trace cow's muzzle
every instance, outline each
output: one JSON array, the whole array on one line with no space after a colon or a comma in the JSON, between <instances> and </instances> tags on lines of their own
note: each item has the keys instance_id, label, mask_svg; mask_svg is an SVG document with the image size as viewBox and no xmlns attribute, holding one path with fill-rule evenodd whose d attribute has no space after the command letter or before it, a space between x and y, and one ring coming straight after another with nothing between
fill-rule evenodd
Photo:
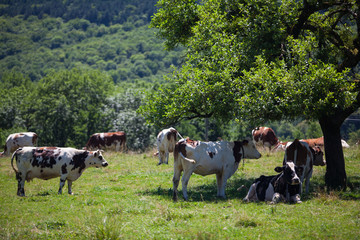
<instances>
[{"instance_id":1,"label":"cow's muzzle","mask_svg":"<svg viewBox=\"0 0 360 240\"><path fill-rule=\"evenodd\" d=\"M102 167L107 167L108 165L107 161L106 163L105 161L103 164L102 162Z\"/></svg>"},{"instance_id":2,"label":"cow's muzzle","mask_svg":"<svg viewBox=\"0 0 360 240\"><path fill-rule=\"evenodd\" d=\"M296 185L300 184L300 179L298 178L293 178L292 181L291 185Z\"/></svg>"}]
</instances>

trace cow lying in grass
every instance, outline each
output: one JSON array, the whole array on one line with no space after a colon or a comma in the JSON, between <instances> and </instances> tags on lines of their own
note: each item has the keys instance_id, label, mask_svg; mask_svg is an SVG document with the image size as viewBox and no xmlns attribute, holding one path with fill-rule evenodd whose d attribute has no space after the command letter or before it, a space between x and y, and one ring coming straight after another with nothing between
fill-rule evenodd
<instances>
[{"instance_id":1,"label":"cow lying in grass","mask_svg":"<svg viewBox=\"0 0 360 240\"><path fill-rule=\"evenodd\" d=\"M301 188L300 179L296 173L297 168L293 162L287 162L281 167L276 167L275 171L281 173L274 176L262 176L254 181L249 190L244 200L245 202L254 201L271 201L271 203L275 204L281 201L291 202L296 203L301 203L300 196L300 190Z\"/></svg>"},{"instance_id":2,"label":"cow lying in grass","mask_svg":"<svg viewBox=\"0 0 360 240\"><path fill-rule=\"evenodd\" d=\"M60 177L60 185L58 193L61 194L66 180L68 181L68 193L72 195L71 183L79 178L86 168L91 167L105 167L109 165L99 150L95 151L78 150L73 148L42 147L41 148L31 147L24 147L16 150L13 155L11 160L11 164L16 174L16 178L18 181L18 186L17 195L21 196L25 196L24 186L25 180L29 181L35 178L46 180L57 177ZM15 157L18 170L14 168L13 161Z\"/></svg>"}]
</instances>

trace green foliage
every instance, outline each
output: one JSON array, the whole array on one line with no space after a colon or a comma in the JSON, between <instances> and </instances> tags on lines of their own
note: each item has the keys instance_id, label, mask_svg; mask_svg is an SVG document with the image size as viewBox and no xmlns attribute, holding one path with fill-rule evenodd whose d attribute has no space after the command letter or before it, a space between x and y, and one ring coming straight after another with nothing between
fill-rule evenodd
<instances>
[{"instance_id":1,"label":"green foliage","mask_svg":"<svg viewBox=\"0 0 360 240\"><path fill-rule=\"evenodd\" d=\"M187 47L188 53L185 64L168 77L170 83L161 88L155 93L149 93L141 110L149 122L159 125L169 125L181 120L199 117L212 117L223 120L246 119L259 124L269 120L292 119L303 116L308 119L319 119L339 111L345 114L353 112L359 107L358 81L354 81L354 75L341 65L349 62L343 53L344 47L355 47L358 34L352 26L356 24L353 18L345 13L348 24L342 24L337 17L338 9L346 6L329 4L319 5L305 5L296 1L285 1L280 4L275 1L260 1L256 0L240 1L210 0L199 3L190 1L192 10L188 12L189 18L180 17L176 12L185 7L184 1L159 1L160 8L154 16L152 26L159 28L161 37L166 37L168 46L183 44ZM186 31L182 35L177 29L182 23L192 27L190 33ZM302 17L311 24L312 28L301 25ZM358 6L352 1L348 6L356 10ZM333 34L340 34L337 40L333 39ZM326 13L320 10L329 8L330 12ZM309 8L309 13L303 12L303 8ZM356 65L347 64L348 68ZM342 42L342 36L347 40ZM338 27L333 23L339 23Z\"/></svg>"},{"instance_id":2,"label":"green foliage","mask_svg":"<svg viewBox=\"0 0 360 240\"><path fill-rule=\"evenodd\" d=\"M125 131L127 136L127 140L126 144L128 149L138 151L143 151L150 147L154 145L156 137L154 130L150 125L146 124L144 117L140 115L136 112L141 103L142 99L141 95L137 92L132 89L127 89L125 92L119 93L112 97L108 98L108 104L106 112L110 113L111 122L110 131Z\"/></svg>"},{"instance_id":3,"label":"green foliage","mask_svg":"<svg viewBox=\"0 0 360 240\"><path fill-rule=\"evenodd\" d=\"M96 71L91 71L85 72L75 69L68 71L63 71L50 73L38 83L32 97L33 102L28 111L32 113L31 116L32 128L35 129L39 137L39 145L45 144L55 146L74 146L81 147L86 143L88 136L99 130L106 130L110 124L102 110L106 103L107 94L113 86L111 79L108 76Z\"/></svg>"},{"instance_id":4,"label":"green foliage","mask_svg":"<svg viewBox=\"0 0 360 240\"><path fill-rule=\"evenodd\" d=\"M151 26L154 27L159 28L158 36L166 39L165 44L167 49L173 49L179 44L186 44L189 37L193 36L192 28L199 19L197 11L197 5L195 0L171 0L173 1L165 0L160 0L157 4L158 10L156 14L155 13L151 22Z\"/></svg>"},{"instance_id":5,"label":"green foliage","mask_svg":"<svg viewBox=\"0 0 360 240\"><path fill-rule=\"evenodd\" d=\"M0 16L1 35L0 40L0 75L9 70L16 71L30 77L32 81L37 81L44 77L48 71L77 68L82 69L97 69L109 73L113 78L115 82L126 81L132 81L139 79L150 82L161 79L163 74L169 72L170 65L179 65L181 55L181 48L171 53L163 51L163 41L155 37L154 30L149 29L147 22L130 29L126 29L123 24L114 24L107 26L100 24L92 23L88 20L76 18L67 22L63 19L46 16L40 19L33 16L25 20L20 15L10 18L6 16Z\"/></svg>"}]
</instances>

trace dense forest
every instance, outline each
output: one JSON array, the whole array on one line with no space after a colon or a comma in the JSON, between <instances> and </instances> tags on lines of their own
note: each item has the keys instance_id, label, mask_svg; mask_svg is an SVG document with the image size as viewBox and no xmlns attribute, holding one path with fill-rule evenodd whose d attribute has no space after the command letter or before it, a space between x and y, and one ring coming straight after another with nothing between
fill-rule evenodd
<instances>
[{"instance_id":1,"label":"dense forest","mask_svg":"<svg viewBox=\"0 0 360 240\"><path fill-rule=\"evenodd\" d=\"M35 131L39 136L39 145L68 146L83 147L91 134L97 132L123 130L128 133L128 147L132 150L144 150L153 146L156 134L163 126L151 126L146 124L144 118L136 112L141 103L143 91L155 91L163 85L167 83L163 76L173 71L173 67L181 66L186 51L180 48L170 51L165 51L164 42L155 35L156 30L148 27L156 8L156 1L122 0L103 1L97 0L66 0L62 1L50 0L33 1L25 0L0 0L0 11L0 144L3 145L8 134L19 131ZM189 136L194 139L204 139L215 140L219 137L225 139L234 140L249 135L254 125L246 121L236 122L218 122L212 119L194 119L180 123L175 126L183 136ZM275 129L281 140L291 140L295 138L308 138L321 136L321 129L317 123L299 120L291 122L286 121L265 123ZM342 129L343 138L352 142L360 138L360 111L353 118L346 121Z\"/></svg>"}]
</instances>

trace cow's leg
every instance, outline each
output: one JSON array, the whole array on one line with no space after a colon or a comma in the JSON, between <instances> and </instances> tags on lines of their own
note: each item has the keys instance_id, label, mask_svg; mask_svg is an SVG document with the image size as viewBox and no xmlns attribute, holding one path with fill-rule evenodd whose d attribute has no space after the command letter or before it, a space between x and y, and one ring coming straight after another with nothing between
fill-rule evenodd
<instances>
[{"instance_id":1,"label":"cow's leg","mask_svg":"<svg viewBox=\"0 0 360 240\"><path fill-rule=\"evenodd\" d=\"M225 198L225 192L226 184L226 180L227 180L223 173L218 173L216 174L217 180L217 185L218 187L217 191L217 195L218 197L222 197Z\"/></svg>"},{"instance_id":2,"label":"cow's leg","mask_svg":"<svg viewBox=\"0 0 360 240\"><path fill-rule=\"evenodd\" d=\"M62 188L64 187L67 175L62 175L60 178L60 185L59 189L58 194L62 194Z\"/></svg>"},{"instance_id":3,"label":"cow's leg","mask_svg":"<svg viewBox=\"0 0 360 240\"><path fill-rule=\"evenodd\" d=\"M67 178L68 186L68 194L72 195L72 187L71 189L72 185L72 181L68 179Z\"/></svg>"},{"instance_id":4,"label":"cow's leg","mask_svg":"<svg viewBox=\"0 0 360 240\"><path fill-rule=\"evenodd\" d=\"M25 194L24 187L26 174L22 173L23 172L19 172L17 173L16 174L16 178L18 181L18 186L17 195L20 196L25 196Z\"/></svg>"},{"instance_id":5,"label":"cow's leg","mask_svg":"<svg viewBox=\"0 0 360 240\"><path fill-rule=\"evenodd\" d=\"M182 177L182 188L183 196L186 201L188 200L187 187L189 180L192 174L193 170L189 169L186 170L185 169Z\"/></svg>"},{"instance_id":6,"label":"cow's leg","mask_svg":"<svg viewBox=\"0 0 360 240\"><path fill-rule=\"evenodd\" d=\"M169 153L166 149L165 153L165 157L166 157L165 163L168 164Z\"/></svg>"},{"instance_id":7,"label":"cow's leg","mask_svg":"<svg viewBox=\"0 0 360 240\"><path fill-rule=\"evenodd\" d=\"M176 201L177 201L178 191L177 189L179 184L181 174L181 170L179 169L175 166L174 167L173 185L173 200Z\"/></svg>"},{"instance_id":8,"label":"cow's leg","mask_svg":"<svg viewBox=\"0 0 360 240\"><path fill-rule=\"evenodd\" d=\"M158 165L161 165L162 164L162 160L164 157L164 152L159 150L159 161Z\"/></svg>"},{"instance_id":9,"label":"cow's leg","mask_svg":"<svg viewBox=\"0 0 360 240\"><path fill-rule=\"evenodd\" d=\"M305 185L306 187L305 191L307 195L309 192L310 179L312 175L313 169L311 169L309 173L307 175L305 181Z\"/></svg>"},{"instance_id":10,"label":"cow's leg","mask_svg":"<svg viewBox=\"0 0 360 240\"><path fill-rule=\"evenodd\" d=\"M276 192L276 193L273 194L272 201L269 203L273 204L276 204L281 201L282 197L281 199L281 194Z\"/></svg>"},{"instance_id":11,"label":"cow's leg","mask_svg":"<svg viewBox=\"0 0 360 240\"><path fill-rule=\"evenodd\" d=\"M120 142L116 142L115 149L116 152L119 152L120 150Z\"/></svg>"},{"instance_id":12,"label":"cow's leg","mask_svg":"<svg viewBox=\"0 0 360 240\"><path fill-rule=\"evenodd\" d=\"M255 183L253 183L250 187L250 188L246 196L246 197L242 200L247 202L252 201L256 201L258 200L256 194L256 188L257 184Z\"/></svg>"}]
</instances>

